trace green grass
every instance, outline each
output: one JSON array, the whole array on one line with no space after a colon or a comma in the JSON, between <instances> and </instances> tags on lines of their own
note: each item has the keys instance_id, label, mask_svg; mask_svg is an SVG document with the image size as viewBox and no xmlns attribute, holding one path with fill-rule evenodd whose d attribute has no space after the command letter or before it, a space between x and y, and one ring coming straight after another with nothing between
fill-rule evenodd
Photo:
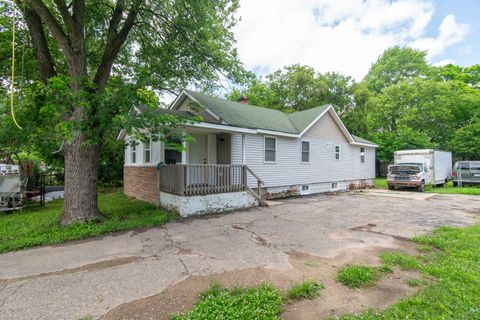
<instances>
[{"instance_id":1,"label":"green grass","mask_svg":"<svg viewBox=\"0 0 480 320\"><path fill-rule=\"evenodd\" d=\"M58 223L63 206L63 200L58 200L47 203L45 208L41 208L36 204L24 210L11 213L0 213L0 253L16 250L39 245L54 244L70 240L83 239L99 235L133 228L150 227L163 224L172 219L175 215L160 209L153 205L140 201L130 199L118 191L107 193L99 193L99 206L105 218L101 223L93 222L68 226L63 226Z\"/></svg>"},{"instance_id":2,"label":"green grass","mask_svg":"<svg viewBox=\"0 0 480 320\"><path fill-rule=\"evenodd\" d=\"M191 311L187 313L173 316L172 319L177 320L206 320L229 319L244 319L267 320L277 320L279 315L282 310L282 297L279 291L270 284L263 284L255 288L243 289L226 289L214 284L206 292L202 294L199 303L195 305Z\"/></svg>"},{"instance_id":3,"label":"green grass","mask_svg":"<svg viewBox=\"0 0 480 320\"><path fill-rule=\"evenodd\" d=\"M294 285L287 291L286 296L289 299L295 300L302 299L313 299L319 296L321 289L324 289L324 285L320 282L313 280L306 280L298 284Z\"/></svg>"},{"instance_id":4,"label":"green grass","mask_svg":"<svg viewBox=\"0 0 480 320\"><path fill-rule=\"evenodd\" d=\"M338 273L336 279L343 284L350 288L356 288L372 286L384 273L391 273L392 269L386 265L378 266L378 267L363 265L347 265L342 267Z\"/></svg>"},{"instance_id":5,"label":"green grass","mask_svg":"<svg viewBox=\"0 0 480 320\"><path fill-rule=\"evenodd\" d=\"M417 270L420 266L420 264L416 257L409 255L397 252L384 252L380 254L380 257L383 261L385 265L390 266L398 266L404 270Z\"/></svg>"},{"instance_id":6,"label":"green grass","mask_svg":"<svg viewBox=\"0 0 480 320\"><path fill-rule=\"evenodd\" d=\"M434 247L438 250L423 254L418 258L422 261L418 269L424 278L430 278L434 281L425 281L425 287L421 288L416 295L404 299L382 312L371 311L355 315L346 315L338 318L345 320L366 320L401 319L480 319L480 224L465 228L440 227L432 235L418 237L413 240L423 245Z\"/></svg>"},{"instance_id":7,"label":"green grass","mask_svg":"<svg viewBox=\"0 0 480 320\"><path fill-rule=\"evenodd\" d=\"M453 187L453 183L450 181L446 185L442 187L438 187L426 186L425 188L425 192L433 193L446 194L454 194L475 195L480 195L480 186L468 186L460 188L458 187ZM375 187L382 189L387 189L387 182L386 178L375 178ZM409 189L404 189L407 190Z\"/></svg>"}]
</instances>

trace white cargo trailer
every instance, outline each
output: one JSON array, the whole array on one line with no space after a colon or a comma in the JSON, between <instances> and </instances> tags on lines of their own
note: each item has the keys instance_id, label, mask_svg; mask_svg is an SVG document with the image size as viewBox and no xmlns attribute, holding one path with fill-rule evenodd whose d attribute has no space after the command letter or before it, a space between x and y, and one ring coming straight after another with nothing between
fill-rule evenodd
<instances>
[{"instance_id":1,"label":"white cargo trailer","mask_svg":"<svg viewBox=\"0 0 480 320\"><path fill-rule=\"evenodd\" d=\"M431 149L420 149L416 150L402 150L394 152L394 158L395 164L418 163L426 164L424 169L428 169L429 179L431 181L425 181L426 184L437 185L442 185L452 178L452 153L448 151L443 151Z\"/></svg>"}]
</instances>

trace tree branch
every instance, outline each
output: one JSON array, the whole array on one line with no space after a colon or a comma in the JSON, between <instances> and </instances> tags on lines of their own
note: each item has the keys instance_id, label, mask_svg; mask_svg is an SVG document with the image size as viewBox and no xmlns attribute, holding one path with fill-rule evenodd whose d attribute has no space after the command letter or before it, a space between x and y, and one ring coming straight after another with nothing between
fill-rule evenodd
<instances>
[{"instance_id":1,"label":"tree branch","mask_svg":"<svg viewBox=\"0 0 480 320\"><path fill-rule=\"evenodd\" d=\"M56 7L57 7L61 15L63 20L67 26L68 29L70 33L74 33L74 23L73 19L68 10L66 3L62 0L55 0Z\"/></svg>"},{"instance_id":2,"label":"tree branch","mask_svg":"<svg viewBox=\"0 0 480 320\"><path fill-rule=\"evenodd\" d=\"M26 22L31 38L32 44L36 58L39 72L42 79L45 83L50 78L56 76L56 72L53 60L48 45L44 31L40 17L31 9L22 4L20 0L17 0L16 3L20 7Z\"/></svg>"},{"instance_id":3,"label":"tree branch","mask_svg":"<svg viewBox=\"0 0 480 320\"><path fill-rule=\"evenodd\" d=\"M100 92L104 90L110 76L112 66L122 46L126 40L129 33L133 26L134 26L141 0L135 0L123 24L122 28L118 31L117 30L123 10L124 0L119 0L113 14L112 18L110 22L108 39L102 56L102 60L98 68L93 82L96 83Z\"/></svg>"},{"instance_id":4,"label":"tree branch","mask_svg":"<svg viewBox=\"0 0 480 320\"><path fill-rule=\"evenodd\" d=\"M61 27L57 20L50 11L41 0L24 0L27 5L36 13L47 26L52 35L57 41L60 47L68 57L72 52L69 39Z\"/></svg>"}]
</instances>

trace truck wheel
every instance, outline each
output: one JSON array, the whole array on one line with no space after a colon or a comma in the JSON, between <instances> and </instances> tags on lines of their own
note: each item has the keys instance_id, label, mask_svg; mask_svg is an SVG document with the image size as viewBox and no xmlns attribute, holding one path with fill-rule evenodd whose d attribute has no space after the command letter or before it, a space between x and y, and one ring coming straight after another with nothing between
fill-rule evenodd
<instances>
[{"instance_id":1,"label":"truck wheel","mask_svg":"<svg viewBox=\"0 0 480 320\"><path fill-rule=\"evenodd\" d=\"M394 186L390 186L389 184L388 189L391 190L395 190L395 187Z\"/></svg>"},{"instance_id":2,"label":"truck wheel","mask_svg":"<svg viewBox=\"0 0 480 320\"><path fill-rule=\"evenodd\" d=\"M423 180L420 185L418 187L418 191L420 192L424 192L425 187L425 183Z\"/></svg>"},{"instance_id":3,"label":"truck wheel","mask_svg":"<svg viewBox=\"0 0 480 320\"><path fill-rule=\"evenodd\" d=\"M457 187L458 185L459 184L455 181L453 181L453 187Z\"/></svg>"}]
</instances>

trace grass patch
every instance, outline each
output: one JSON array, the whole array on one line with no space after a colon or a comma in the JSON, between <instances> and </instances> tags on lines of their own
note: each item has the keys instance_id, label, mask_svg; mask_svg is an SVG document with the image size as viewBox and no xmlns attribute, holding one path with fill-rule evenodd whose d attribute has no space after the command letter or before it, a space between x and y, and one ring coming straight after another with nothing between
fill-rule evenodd
<instances>
[{"instance_id":1,"label":"grass patch","mask_svg":"<svg viewBox=\"0 0 480 320\"><path fill-rule=\"evenodd\" d=\"M6 214L0 214L0 253L17 250L38 245L54 244L72 240L82 239L108 233L140 227L151 227L163 224L174 218L174 214L162 210L151 204L127 198L124 194L118 191L99 194L99 206L106 220L100 223L95 222L62 226L58 221L63 208L63 200L58 200L47 203L43 209L35 205L24 210Z\"/></svg>"},{"instance_id":2,"label":"grass patch","mask_svg":"<svg viewBox=\"0 0 480 320\"><path fill-rule=\"evenodd\" d=\"M421 286L424 285L424 281L420 280L422 279L414 278L410 278L406 280L405 279L405 283L410 286L415 287Z\"/></svg>"},{"instance_id":3,"label":"grass patch","mask_svg":"<svg viewBox=\"0 0 480 320\"><path fill-rule=\"evenodd\" d=\"M426 186L425 188L425 192L433 193L446 194L454 194L475 195L480 195L480 186L468 186L460 188L458 187L453 187L452 181L449 181L446 185L442 187L438 187ZM386 178L375 178L375 184L376 188L383 189L387 189L387 182ZM405 190L409 190L406 187Z\"/></svg>"},{"instance_id":4,"label":"grass patch","mask_svg":"<svg viewBox=\"0 0 480 320\"><path fill-rule=\"evenodd\" d=\"M391 273L392 269L388 265L383 265L378 267L363 265L347 265L342 268L339 272L336 279L343 284L350 288L368 287L372 285L385 273Z\"/></svg>"},{"instance_id":5,"label":"grass patch","mask_svg":"<svg viewBox=\"0 0 480 320\"><path fill-rule=\"evenodd\" d=\"M294 285L287 291L286 296L289 299L295 300L302 299L313 299L319 296L321 289L324 289L324 285L320 282L313 280L306 280L298 284Z\"/></svg>"},{"instance_id":6,"label":"grass patch","mask_svg":"<svg viewBox=\"0 0 480 320\"><path fill-rule=\"evenodd\" d=\"M413 296L406 298L382 312L368 312L355 315L346 315L339 318L343 320L370 320L393 319L480 319L480 224L465 228L440 227L432 235L419 237L413 239L422 244L441 249L441 251L433 251L425 256L424 263L419 265L419 270L425 278L431 278L435 280L426 282L426 286Z\"/></svg>"},{"instance_id":7,"label":"grass patch","mask_svg":"<svg viewBox=\"0 0 480 320\"><path fill-rule=\"evenodd\" d=\"M214 283L206 292L202 294L200 302L188 313L173 316L172 319L177 320L206 320L229 319L245 319L268 320L277 320L279 315L282 310L282 297L279 291L270 284L263 284L256 288L242 289L237 288L231 290L222 288Z\"/></svg>"},{"instance_id":8,"label":"grass patch","mask_svg":"<svg viewBox=\"0 0 480 320\"><path fill-rule=\"evenodd\" d=\"M392 266L398 266L404 270L416 270L419 268L420 264L416 257L409 255L397 252L384 252L380 254L380 257L383 261L385 265Z\"/></svg>"}]
</instances>

